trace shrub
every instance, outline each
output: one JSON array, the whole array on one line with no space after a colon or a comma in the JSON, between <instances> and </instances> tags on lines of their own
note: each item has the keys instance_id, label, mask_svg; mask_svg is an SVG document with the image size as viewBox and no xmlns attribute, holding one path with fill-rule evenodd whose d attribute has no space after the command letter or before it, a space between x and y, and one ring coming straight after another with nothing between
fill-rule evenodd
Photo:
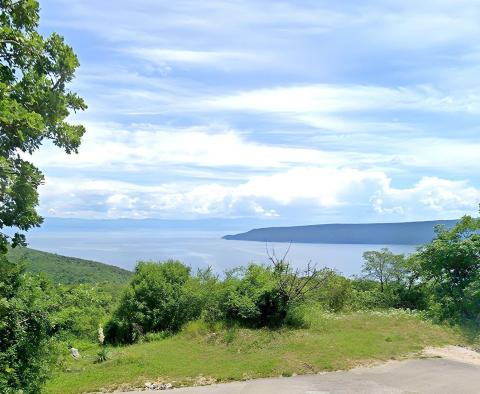
<instances>
[{"instance_id":1,"label":"shrub","mask_svg":"<svg viewBox=\"0 0 480 394\"><path fill-rule=\"evenodd\" d=\"M378 290L374 289L368 290L359 290L353 287L351 298L349 304L349 309L353 310L382 309L391 307L392 301L391 294L386 292L382 292Z\"/></svg>"},{"instance_id":2,"label":"shrub","mask_svg":"<svg viewBox=\"0 0 480 394\"><path fill-rule=\"evenodd\" d=\"M224 321L230 324L239 324L252 327L277 326L286 323L289 311L304 302L310 292L316 291L324 285L332 274L330 269L317 270L309 265L305 271L293 270L287 261L271 256L272 266L265 266L251 263L247 268L236 268L226 273L226 279L222 282L216 281L215 285L209 288L209 297L204 306L203 317L206 322ZM289 322L294 318L290 314Z\"/></svg>"},{"instance_id":3,"label":"shrub","mask_svg":"<svg viewBox=\"0 0 480 394\"><path fill-rule=\"evenodd\" d=\"M98 363L102 363L110 359L111 357L111 355L107 347L106 346L102 346L100 350L98 351L95 362Z\"/></svg>"},{"instance_id":4,"label":"shrub","mask_svg":"<svg viewBox=\"0 0 480 394\"><path fill-rule=\"evenodd\" d=\"M70 286L61 286L56 289L59 296L57 310L53 317L59 336L66 341L70 338L95 340L98 336L98 329L99 325L104 323L112 313L115 303L112 296L109 292L104 290L103 285L98 284L94 285L81 284Z\"/></svg>"},{"instance_id":5,"label":"shrub","mask_svg":"<svg viewBox=\"0 0 480 394\"><path fill-rule=\"evenodd\" d=\"M192 293L195 297L201 310L201 316L204 321L209 324L214 324L219 321L224 320L224 314L220 307L220 299L222 295L223 283L219 280L218 276L213 274L211 267L204 269L199 269L194 277L187 284L188 291Z\"/></svg>"},{"instance_id":6,"label":"shrub","mask_svg":"<svg viewBox=\"0 0 480 394\"><path fill-rule=\"evenodd\" d=\"M9 262L3 255L0 259L0 392L5 394L14 393L39 393L49 373L49 368L54 356L51 337L53 329L50 313L55 298L49 282L39 277L24 274L21 266Z\"/></svg>"},{"instance_id":7,"label":"shrub","mask_svg":"<svg viewBox=\"0 0 480 394\"><path fill-rule=\"evenodd\" d=\"M191 338L202 337L214 331L221 330L223 327L217 325L216 330L213 330L213 326L201 319L189 322L182 327L182 333L186 336Z\"/></svg>"},{"instance_id":8,"label":"shrub","mask_svg":"<svg viewBox=\"0 0 480 394\"><path fill-rule=\"evenodd\" d=\"M143 342L153 342L162 340L168 338L171 334L170 332L166 331L160 331L158 332L150 332L145 334L142 339Z\"/></svg>"},{"instance_id":9,"label":"shrub","mask_svg":"<svg viewBox=\"0 0 480 394\"><path fill-rule=\"evenodd\" d=\"M220 298L220 309L227 320L233 321L252 326L276 325L280 323L285 319L289 305L287 299L282 295L278 286L274 279L272 268L251 264L244 270L237 270L234 275L228 275L224 283L222 296Z\"/></svg>"},{"instance_id":10,"label":"shrub","mask_svg":"<svg viewBox=\"0 0 480 394\"><path fill-rule=\"evenodd\" d=\"M296 328L310 328L310 322L308 318L310 313L316 313L312 309L311 304L307 303L296 305L288 309L288 311L285 320L285 324L291 327Z\"/></svg>"},{"instance_id":11,"label":"shrub","mask_svg":"<svg viewBox=\"0 0 480 394\"><path fill-rule=\"evenodd\" d=\"M193 287L189 268L180 262L170 260L164 263L140 262L135 269L135 273L123 296L119 306L105 329L106 341L112 343L132 343L138 340L143 335L149 332L168 331L175 332L186 322L196 318L200 315L201 307L201 301L198 294L191 291Z\"/></svg>"},{"instance_id":12,"label":"shrub","mask_svg":"<svg viewBox=\"0 0 480 394\"><path fill-rule=\"evenodd\" d=\"M324 286L320 287L313 295L313 299L320 302L326 309L333 311L339 311L343 309L351 302L352 294L352 281L336 273L332 273L326 282Z\"/></svg>"}]
</instances>

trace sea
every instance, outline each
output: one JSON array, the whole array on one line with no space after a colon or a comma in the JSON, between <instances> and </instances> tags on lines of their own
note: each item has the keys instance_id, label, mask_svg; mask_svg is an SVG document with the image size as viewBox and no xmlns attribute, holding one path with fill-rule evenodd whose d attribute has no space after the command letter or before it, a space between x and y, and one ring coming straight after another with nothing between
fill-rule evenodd
<instances>
[{"instance_id":1,"label":"sea","mask_svg":"<svg viewBox=\"0 0 480 394\"><path fill-rule=\"evenodd\" d=\"M318 267L329 267L346 276L352 276L361 274L362 254L367 250L377 250L386 247L396 253L410 254L416 250L416 245L388 245L342 244L268 243L249 241L223 240L222 235L236 233L228 230L216 231L204 230L189 231L185 229L155 229L127 231L104 230L100 231L57 229L48 229L44 231L40 228L28 234L29 247L62 255L97 261L133 270L138 261L163 261L169 259L179 260L191 266L193 270L210 266L219 275L232 268L247 265L252 262L268 265L268 256L273 253L280 258L288 251L286 258L294 268L303 268L310 262Z\"/></svg>"}]
</instances>

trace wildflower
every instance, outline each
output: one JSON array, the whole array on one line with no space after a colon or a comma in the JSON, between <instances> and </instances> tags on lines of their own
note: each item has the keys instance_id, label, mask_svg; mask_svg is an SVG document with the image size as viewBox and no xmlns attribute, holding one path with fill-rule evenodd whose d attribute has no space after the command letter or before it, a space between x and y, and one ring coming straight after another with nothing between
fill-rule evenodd
<instances>
[{"instance_id":1,"label":"wildflower","mask_svg":"<svg viewBox=\"0 0 480 394\"><path fill-rule=\"evenodd\" d=\"M101 345L103 345L105 339L102 325L99 324L98 331L98 340Z\"/></svg>"}]
</instances>

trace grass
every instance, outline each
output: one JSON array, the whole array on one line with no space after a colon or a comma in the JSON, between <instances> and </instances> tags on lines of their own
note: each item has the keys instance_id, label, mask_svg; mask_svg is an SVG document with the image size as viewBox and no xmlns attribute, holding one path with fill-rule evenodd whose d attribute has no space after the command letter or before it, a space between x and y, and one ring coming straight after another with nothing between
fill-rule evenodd
<instances>
[{"instance_id":1,"label":"grass","mask_svg":"<svg viewBox=\"0 0 480 394\"><path fill-rule=\"evenodd\" d=\"M9 250L7 257L13 261L24 261L27 271L37 274L41 273L51 278L55 283L70 284L107 282L111 284L124 284L129 281L133 273L124 269L117 267L93 261L59 255L27 248L18 247Z\"/></svg>"},{"instance_id":2,"label":"grass","mask_svg":"<svg viewBox=\"0 0 480 394\"><path fill-rule=\"evenodd\" d=\"M98 346L77 344L82 355L82 360L77 361L67 358L64 366L47 385L47 393L79 393L130 387L142 387L146 381L171 382L174 386L193 385L206 382L240 380L248 378L311 373L351 368L359 364L405 357L419 352L426 346L437 346L461 342L460 337L451 329L430 323L413 314L401 311L383 312L362 312L343 314L328 314L315 309L309 312L309 327L300 329L258 330L232 328L211 330L203 322L191 322L180 334L152 342L111 349L111 359L101 364L94 363L99 350Z\"/></svg>"}]
</instances>

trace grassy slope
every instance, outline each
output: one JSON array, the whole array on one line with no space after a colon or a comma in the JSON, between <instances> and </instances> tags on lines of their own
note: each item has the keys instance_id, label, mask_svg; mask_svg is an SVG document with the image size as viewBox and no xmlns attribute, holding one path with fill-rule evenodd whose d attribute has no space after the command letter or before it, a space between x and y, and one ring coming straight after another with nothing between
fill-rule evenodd
<instances>
[{"instance_id":1,"label":"grassy slope","mask_svg":"<svg viewBox=\"0 0 480 394\"><path fill-rule=\"evenodd\" d=\"M205 330L198 322L191 323L181 334L159 341L112 349L112 359L101 364L94 363L98 348L91 345L79 349L83 357L79 362L67 357L64 372L60 372L48 383L47 393L77 393L95 391L102 388L129 387L140 387L147 381L161 380L167 382L173 382L174 386L193 385L200 375L220 381L237 380L249 378L307 373L351 368L359 363L397 358L421 351L427 345L435 346L459 342L459 337L449 329L435 325L404 313L381 313L367 312L339 315L326 315L318 312L312 313L312 325L307 329L285 329L278 331L241 329L234 331L221 330L214 334Z\"/></svg>"},{"instance_id":2,"label":"grassy slope","mask_svg":"<svg viewBox=\"0 0 480 394\"><path fill-rule=\"evenodd\" d=\"M72 257L68 257L27 248L16 248L9 251L8 257L13 261L23 260L26 265L27 271L35 273L43 273L52 278L55 282L67 284L86 283L95 283L107 281L113 284L122 284L128 282L132 275L132 272L117 267L96 262Z\"/></svg>"}]
</instances>

